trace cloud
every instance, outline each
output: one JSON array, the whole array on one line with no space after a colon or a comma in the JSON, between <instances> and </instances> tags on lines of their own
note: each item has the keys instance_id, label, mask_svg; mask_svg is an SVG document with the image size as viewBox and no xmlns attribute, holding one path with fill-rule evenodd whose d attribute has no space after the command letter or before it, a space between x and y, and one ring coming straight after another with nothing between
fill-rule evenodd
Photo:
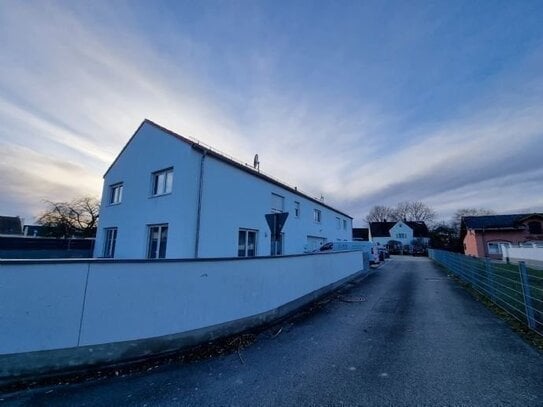
<instances>
[{"instance_id":1,"label":"cloud","mask_svg":"<svg viewBox=\"0 0 543 407\"><path fill-rule=\"evenodd\" d=\"M398 14L398 31L379 36L379 46L372 42L369 27L361 37L340 38L337 33L314 30L291 41L286 27L272 30L267 19L255 5L246 16L236 7L224 22L217 10L196 16L194 26L179 28L178 19L149 9L143 18L130 4L61 7L52 3L10 3L0 4L0 39L4 47L0 57L0 140L2 147L0 202L2 212L22 211L26 218L36 214L42 198L58 200L101 191L102 174L142 120L147 117L185 136L195 137L243 161L251 162L254 154L259 153L262 170L300 188L352 214L360 221L372 205L391 205L404 200L424 200L445 216L464 206L485 206L502 211L543 205L539 186L543 166L540 154L543 137L543 90L541 48L538 43L494 75L470 82L471 92L453 91L475 68L464 65L468 57L482 59L483 46L470 43L468 55L455 54L454 69L464 68L457 76L444 65L447 56L433 48L439 41L427 39L447 29L446 19L428 19L425 24L408 23L410 35L402 35L403 13ZM230 43L211 37L235 32L234 14L244 21L242 28L256 37L229 37ZM432 121L437 108L430 103L439 95L443 108ZM411 60L410 47L420 49L416 63ZM439 56L441 65L421 57L429 54ZM428 17L426 9L415 14L417 23ZM354 17L345 24L353 31L359 24ZM486 28L484 38L492 37L493 30ZM395 53L400 67L393 69ZM416 93L424 88L424 97Z\"/></svg>"}]
</instances>

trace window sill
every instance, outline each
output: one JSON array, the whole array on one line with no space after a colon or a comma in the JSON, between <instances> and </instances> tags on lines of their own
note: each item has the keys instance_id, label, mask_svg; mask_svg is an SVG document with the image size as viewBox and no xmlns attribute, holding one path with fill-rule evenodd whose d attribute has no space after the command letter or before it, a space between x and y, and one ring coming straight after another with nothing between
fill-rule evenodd
<instances>
[{"instance_id":1,"label":"window sill","mask_svg":"<svg viewBox=\"0 0 543 407\"><path fill-rule=\"evenodd\" d=\"M151 195L150 194L149 199L154 198L162 197L165 196L173 194L171 193L173 192L169 192L165 193L153 195Z\"/></svg>"},{"instance_id":2,"label":"window sill","mask_svg":"<svg viewBox=\"0 0 543 407\"><path fill-rule=\"evenodd\" d=\"M119 202L110 203L106 206L117 206L121 204L122 202L123 201Z\"/></svg>"}]
</instances>

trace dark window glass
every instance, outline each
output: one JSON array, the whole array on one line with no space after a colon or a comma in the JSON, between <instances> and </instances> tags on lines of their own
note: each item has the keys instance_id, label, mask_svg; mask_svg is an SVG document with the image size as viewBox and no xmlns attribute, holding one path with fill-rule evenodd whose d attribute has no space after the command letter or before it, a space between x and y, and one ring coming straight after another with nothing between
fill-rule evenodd
<instances>
[{"instance_id":1,"label":"dark window glass","mask_svg":"<svg viewBox=\"0 0 543 407\"><path fill-rule=\"evenodd\" d=\"M528 223L529 233L532 234L542 234L542 229L541 222L533 221Z\"/></svg>"},{"instance_id":2,"label":"dark window glass","mask_svg":"<svg viewBox=\"0 0 543 407\"><path fill-rule=\"evenodd\" d=\"M155 226L149 226L149 234L148 253L147 257L152 259L155 258L165 258L166 252L167 243L168 227L167 225L159 225Z\"/></svg>"}]
</instances>

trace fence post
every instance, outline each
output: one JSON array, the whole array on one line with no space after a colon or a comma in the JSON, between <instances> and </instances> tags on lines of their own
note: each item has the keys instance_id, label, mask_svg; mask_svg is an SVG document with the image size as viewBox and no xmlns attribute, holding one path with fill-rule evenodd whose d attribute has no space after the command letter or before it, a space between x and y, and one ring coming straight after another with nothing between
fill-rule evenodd
<instances>
[{"instance_id":1,"label":"fence post","mask_svg":"<svg viewBox=\"0 0 543 407\"><path fill-rule=\"evenodd\" d=\"M523 296L525 307L527 322L530 329L535 330L535 322L531 297L530 287L526 267L525 261L520 261L518 267L519 265L519 271L522 289Z\"/></svg>"},{"instance_id":2,"label":"fence post","mask_svg":"<svg viewBox=\"0 0 543 407\"><path fill-rule=\"evenodd\" d=\"M495 290L494 277L494 273L492 269L491 268L491 264L489 259L485 258L484 262L485 266L485 270L487 277L487 282L488 284L490 297L491 301L495 302Z\"/></svg>"}]
</instances>

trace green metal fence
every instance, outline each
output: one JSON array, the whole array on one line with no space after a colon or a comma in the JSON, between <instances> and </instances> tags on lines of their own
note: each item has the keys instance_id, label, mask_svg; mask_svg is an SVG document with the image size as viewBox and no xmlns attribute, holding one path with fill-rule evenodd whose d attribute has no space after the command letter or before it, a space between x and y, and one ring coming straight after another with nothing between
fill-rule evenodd
<instances>
[{"instance_id":1,"label":"green metal fence","mask_svg":"<svg viewBox=\"0 0 543 407\"><path fill-rule=\"evenodd\" d=\"M524 262L514 265L483 259L466 256L456 253L439 250L429 250L429 257L475 289L498 306L539 334L543 336L543 271L527 267Z\"/></svg>"}]
</instances>

